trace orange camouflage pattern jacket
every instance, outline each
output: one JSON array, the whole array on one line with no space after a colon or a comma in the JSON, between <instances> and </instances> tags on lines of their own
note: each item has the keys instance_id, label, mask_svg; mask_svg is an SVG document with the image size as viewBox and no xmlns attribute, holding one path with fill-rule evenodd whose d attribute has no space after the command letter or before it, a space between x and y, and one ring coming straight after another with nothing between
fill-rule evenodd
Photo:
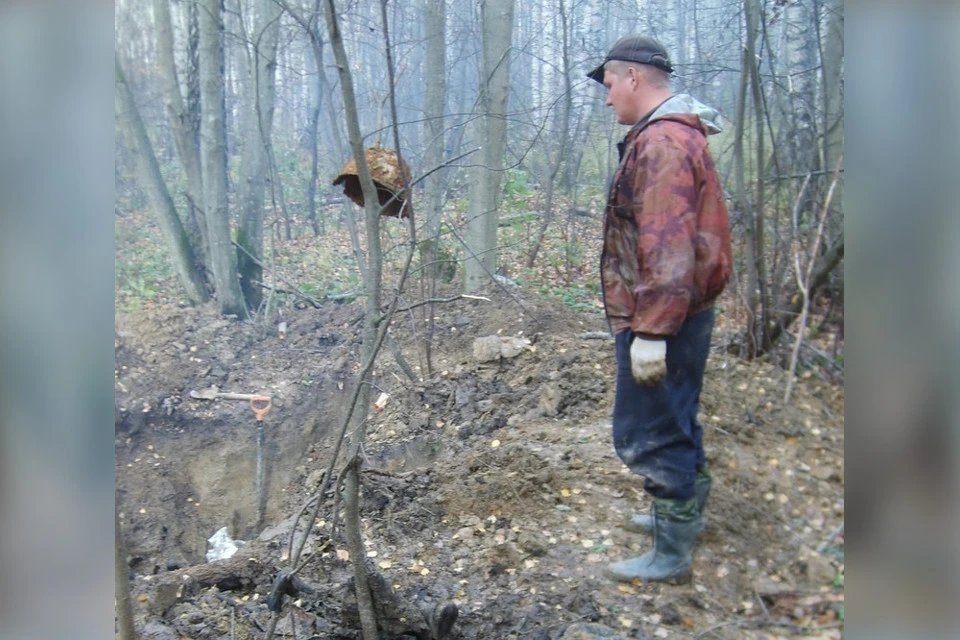
<instances>
[{"instance_id":1,"label":"orange camouflage pattern jacket","mask_svg":"<svg viewBox=\"0 0 960 640\"><path fill-rule=\"evenodd\" d=\"M732 253L728 216L719 180L707 143L707 134L720 131L709 117L717 113L688 96L673 96L654 111L650 118L633 127L621 144L621 161L611 183L604 215L601 278L605 309L613 334L629 329L646 337L664 337L677 333L686 318L713 306L732 273Z\"/></svg>"}]
</instances>

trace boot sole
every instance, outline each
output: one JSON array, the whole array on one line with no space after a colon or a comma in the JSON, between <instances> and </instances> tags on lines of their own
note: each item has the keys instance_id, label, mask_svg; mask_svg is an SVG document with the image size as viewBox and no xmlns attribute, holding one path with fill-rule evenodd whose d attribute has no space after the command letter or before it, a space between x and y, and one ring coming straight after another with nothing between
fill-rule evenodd
<instances>
[{"instance_id":1,"label":"boot sole","mask_svg":"<svg viewBox=\"0 0 960 640\"><path fill-rule=\"evenodd\" d=\"M692 578L692 571L689 570L683 574L664 578L646 578L621 576L606 570L605 573L608 578L621 583L632 584L639 582L642 584L648 582L654 582L675 585L680 585L689 583Z\"/></svg>"},{"instance_id":2,"label":"boot sole","mask_svg":"<svg viewBox=\"0 0 960 640\"><path fill-rule=\"evenodd\" d=\"M621 524L621 528L626 531L632 533L640 534L653 535L653 528L641 527L636 526L629 522ZM706 525L703 526L697 534L701 536L706 529Z\"/></svg>"}]
</instances>

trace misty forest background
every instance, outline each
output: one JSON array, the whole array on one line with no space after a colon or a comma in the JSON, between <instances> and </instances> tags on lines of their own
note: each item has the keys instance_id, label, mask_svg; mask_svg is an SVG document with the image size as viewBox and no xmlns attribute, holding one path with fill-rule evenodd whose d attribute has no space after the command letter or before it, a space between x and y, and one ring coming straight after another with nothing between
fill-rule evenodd
<instances>
[{"instance_id":1,"label":"misty forest background","mask_svg":"<svg viewBox=\"0 0 960 640\"><path fill-rule=\"evenodd\" d=\"M221 313L271 323L288 306L364 297L380 306L380 293L407 286L407 303L436 294L439 286L470 294L514 282L580 309L600 309L597 260L606 184L617 165L616 143L626 132L605 106L605 90L585 76L619 36L638 31L664 42L675 63L674 92L688 92L721 112L726 130L710 140L728 199L737 267L724 314L738 329L728 348L747 358L793 351L797 330L808 337L829 323L842 341L843 281L843 5L841 0L410 0L118 0L116 7L116 301L120 313L168 303L214 303ZM397 148L412 171L412 224L353 205L332 182L357 148ZM804 354L842 367L842 350L811 347Z\"/></svg>"}]
</instances>

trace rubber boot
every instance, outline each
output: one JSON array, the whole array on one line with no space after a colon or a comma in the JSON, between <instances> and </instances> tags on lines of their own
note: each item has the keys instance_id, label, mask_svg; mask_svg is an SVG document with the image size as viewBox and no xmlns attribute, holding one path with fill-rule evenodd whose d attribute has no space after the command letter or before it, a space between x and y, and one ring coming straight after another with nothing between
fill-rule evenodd
<instances>
[{"instance_id":1,"label":"rubber boot","mask_svg":"<svg viewBox=\"0 0 960 640\"><path fill-rule=\"evenodd\" d=\"M638 557L611 564L607 569L607 575L620 582L647 581L659 581L677 584L689 581L691 575L692 551L702 526L702 516L696 513L696 497L685 501L657 499L654 503L654 545L652 550Z\"/></svg>"},{"instance_id":2,"label":"rubber boot","mask_svg":"<svg viewBox=\"0 0 960 640\"><path fill-rule=\"evenodd\" d=\"M705 525L704 510L711 489L712 479L709 466L706 464L698 470L694 489L697 502L701 525L700 533ZM642 514L632 514L628 520L622 525L625 530L635 533L652 534L654 527L653 516L647 512Z\"/></svg>"}]
</instances>

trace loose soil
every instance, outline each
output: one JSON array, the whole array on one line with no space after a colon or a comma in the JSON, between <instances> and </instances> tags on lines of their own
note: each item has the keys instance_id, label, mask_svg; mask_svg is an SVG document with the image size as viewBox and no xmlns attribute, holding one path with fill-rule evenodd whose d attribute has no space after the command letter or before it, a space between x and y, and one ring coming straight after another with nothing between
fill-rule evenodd
<instances>
[{"instance_id":1,"label":"loose soil","mask_svg":"<svg viewBox=\"0 0 960 640\"><path fill-rule=\"evenodd\" d=\"M385 638L553 638L566 637L683 638L843 637L843 388L802 372L789 405L782 403L787 373L773 363L740 361L717 346L709 361L700 405L707 455L715 475L705 529L695 554L692 583L684 585L618 584L603 576L606 564L647 550L651 539L620 528L629 513L649 507L641 481L618 461L610 439L615 354L601 313L574 312L554 301L515 289L494 293L489 301L464 300L436 306L432 350L433 374L415 382L405 375L387 345L380 356L373 396L390 394L382 411L370 410L362 471L361 521ZM116 317L116 481L118 510L131 573L137 624L145 638L262 638L272 616L266 602L278 571L288 568L291 528L298 512L321 485L358 368L362 305L330 303L319 308L290 309L268 323L223 319L210 308L161 307ZM292 638L359 638L359 625L342 525L330 539L336 482L328 490L305 550L313 557L298 575L304 588L287 598L273 636ZM263 522L258 522L256 418L247 401L191 397L214 386L222 392L269 394L272 404L262 423ZM390 332L416 376L426 369L420 343L428 328L421 308L399 318ZM493 334L529 339L518 356L480 364L473 357L473 339ZM234 558L207 563L208 538L224 526L241 547ZM450 634L430 630L429 613L452 601L460 613ZM721 312L713 341L720 346L733 336Z\"/></svg>"}]
</instances>

